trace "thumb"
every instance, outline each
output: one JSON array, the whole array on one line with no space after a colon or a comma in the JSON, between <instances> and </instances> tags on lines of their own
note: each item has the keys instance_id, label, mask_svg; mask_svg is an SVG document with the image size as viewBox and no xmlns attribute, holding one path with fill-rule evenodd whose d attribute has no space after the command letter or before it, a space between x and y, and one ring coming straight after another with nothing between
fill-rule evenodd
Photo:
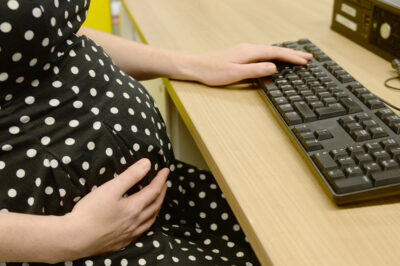
<instances>
[{"instance_id":1,"label":"thumb","mask_svg":"<svg viewBox=\"0 0 400 266\"><path fill-rule=\"evenodd\" d=\"M276 68L277 69L275 64L270 62L256 62L258 63L254 63L244 64L240 65L240 71L244 78L242 79L255 78L259 78L272 75L276 72Z\"/></svg>"},{"instance_id":2,"label":"thumb","mask_svg":"<svg viewBox=\"0 0 400 266\"><path fill-rule=\"evenodd\" d=\"M135 163L115 178L109 182L109 186L112 186L119 198L126 193L129 189L137 183L147 174L150 169L151 164L149 160L144 158Z\"/></svg>"}]
</instances>

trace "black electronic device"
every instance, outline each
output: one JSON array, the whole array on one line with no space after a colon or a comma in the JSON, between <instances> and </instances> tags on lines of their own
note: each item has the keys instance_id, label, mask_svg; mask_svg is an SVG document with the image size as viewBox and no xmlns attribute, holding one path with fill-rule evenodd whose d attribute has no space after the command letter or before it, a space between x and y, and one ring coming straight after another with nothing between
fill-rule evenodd
<instances>
[{"instance_id":1,"label":"black electronic device","mask_svg":"<svg viewBox=\"0 0 400 266\"><path fill-rule=\"evenodd\" d=\"M295 42L287 42L277 45L299 50L307 51L313 54L314 58L305 66L298 66L277 62L277 73L270 77L257 79L263 97L282 123L283 127L299 149L329 194L337 204L342 204L392 195L400 193L400 118L379 99L313 43L305 38Z\"/></svg>"},{"instance_id":2,"label":"black electronic device","mask_svg":"<svg viewBox=\"0 0 400 266\"><path fill-rule=\"evenodd\" d=\"M400 58L400 0L335 0L334 5L331 28L382 57L390 61L396 58Z\"/></svg>"}]
</instances>

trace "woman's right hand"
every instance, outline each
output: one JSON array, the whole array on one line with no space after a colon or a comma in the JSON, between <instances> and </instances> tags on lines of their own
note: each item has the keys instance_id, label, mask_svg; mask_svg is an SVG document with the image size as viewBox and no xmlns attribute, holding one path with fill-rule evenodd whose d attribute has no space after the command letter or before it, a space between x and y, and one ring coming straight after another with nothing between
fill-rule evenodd
<instances>
[{"instance_id":1,"label":"woman's right hand","mask_svg":"<svg viewBox=\"0 0 400 266\"><path fill-rule=\"evenodd\" d=\"M161 169L151 183L136 193L129 196L124 196L126 192L146 175L150 168L150 161L147 159L141 159L118 176L95 189L80 200L69 214L65 215L66 226L66 230L72 232L71 239L75 239L71 252L73 254L70 260L116 251L128 245L138 238L152 226L160 209L166 193L167 188L166 181L169 172L168 168Z\"/></svg>"}]
</instances>

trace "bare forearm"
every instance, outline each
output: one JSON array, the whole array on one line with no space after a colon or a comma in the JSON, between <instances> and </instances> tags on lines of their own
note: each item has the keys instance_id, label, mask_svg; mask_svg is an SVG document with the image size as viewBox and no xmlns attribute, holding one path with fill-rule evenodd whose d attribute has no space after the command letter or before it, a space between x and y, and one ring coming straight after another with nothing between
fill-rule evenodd
<instances>
[{"instance_id":1,"label":"bare forearm","mask_svg":"<svg viewBox=\"0 0 400 266\"><path fill-rule=\"evenodd\" d=\"M103 48L111 57L116 64L124 71L139 80L149 79L159 77L166 77L176 79L191 80L196 79L190 75L192 74L186 73L187 69L186 65L190 64L193 59L193 54L153 47L147 45L124 39L120 37L92 29L88 28L81 28L78 33L80 35L85 35L93 40Z\"/></svg>"},{"instance_id":2,"label":"bare forearm","mask_svg":"<svg viewBox=\"0 0 400 266\"><path fill-rule=\"evenodd\" d=\"M86 28L82 28L78 34L85 34L103 47L106 51L113 59L119 67L132 76L139 80L152 78L161 76L175 79L197 81L208 85L217 86L225 85L237 82L241 80L257 78L268 76L274 74L276 70L275 64L271 61L276 60L295 64L304 65L312 58L311 54L301 52L286 48L270 46L243 43L230 48L213 52L193 53L189 53L157 48L127 40L102 32Z\"/></svg>"},{"instance_id":3,"label":"bare forearm","mask_svg":"<svg viewBox=\"0 0 400 266\"><path fill-rule=\"evenodd\" d=\"M79 249L69 240L71 236L69 228L64 222L64 217L56 216L43 216L2 212L0 215L0 262L42 262L53 263L76 258L74 249Z\"/></svg>"}]
</instances>

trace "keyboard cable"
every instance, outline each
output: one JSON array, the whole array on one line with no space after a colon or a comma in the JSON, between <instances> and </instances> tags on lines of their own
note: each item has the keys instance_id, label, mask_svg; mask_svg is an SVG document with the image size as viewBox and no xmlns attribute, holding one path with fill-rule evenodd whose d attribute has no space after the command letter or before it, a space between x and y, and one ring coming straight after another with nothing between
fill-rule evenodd
<instances>
[{"instance_id":1,"label":"keyboard cable","mask_svg":"<svg viewBox=\"0 0 400 266\"><path fill-rule=\"evenodd\" d=\"M385 80L384 83L385 87L395 90L400 90L400 88L399 87L395 87L389 84L389 82L396 79L400 79L400 75L398 76L392 77ZM382 102L396 110L400 111L400 107L394 106L394 105L379 97Z\"/></svg>"}]
</instances>

